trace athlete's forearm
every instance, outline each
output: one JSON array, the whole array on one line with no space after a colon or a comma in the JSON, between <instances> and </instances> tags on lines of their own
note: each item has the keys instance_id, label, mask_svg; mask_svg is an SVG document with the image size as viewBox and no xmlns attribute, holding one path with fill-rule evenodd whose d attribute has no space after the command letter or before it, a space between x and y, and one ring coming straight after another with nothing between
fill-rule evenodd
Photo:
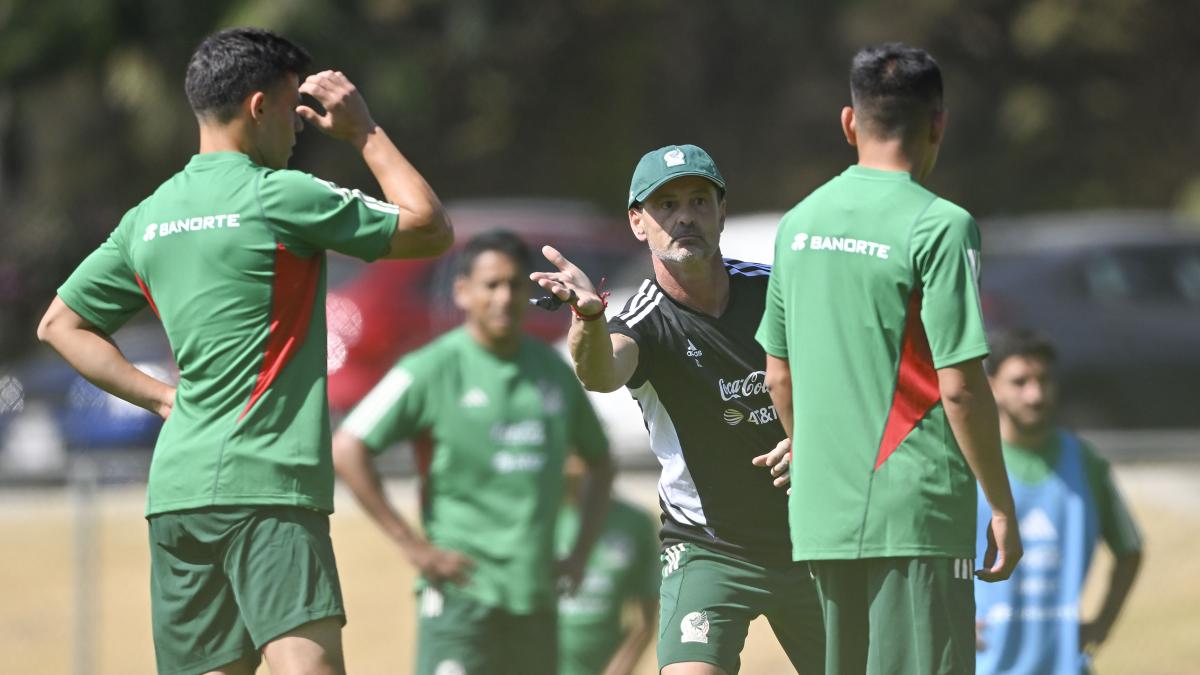
<instances>
[{"instance_id":1,"label":"athlete's forearm","mask_svg":"<svg viewBox=\"0 0 1200 675\"><path fill-rule=\"evenodd\" d=\"M604 393L615 391L627 383L634 369L625 362L632 360L636 366L636 343L624 336L611 335L603 318L587 321L573 316L568 335L568 346L577 376L586 389ZM617 344L622 344L621 353L619 357ZM631 360L629 352L633 351Z\"/></svg>"},{"instance_id":2,"label":"athlete's forearm","mask_svg":"<svg viewBox=\"0 0 1200 675\"><path fill-rule=\"evenodd\" d=\"M792 381L789 360L767 355L766 372L766 382L773 405L787 436L791 438L793 434L793 400Z\"/></svg>"},{"instance_id":3,"label":"athlete's forearm","mask_svg":"<svg viewBox=\"0 0 1200 675\"><path fill-rule=\"evenodd\" d=\"M437 195L421 175L402 154L380 127L375 126L367 134L361 148L362 157L378 182L387 200L398 207L400 211L388 258L418 258L435 256L444 252L452 245L454 238L451 223Z\"/></svg>"},{"instance_id":4,"label":"athlete's forearm","mask_svg":"<svg viewBox=\"0 0 1200 675\"><path fill-rule=\"evenodd\" d=\"M87 380L106 392L165 418L169 415L174 402L175 390L171 385L160 381L137 369L122 353L110 337L92 326L67 306L60 298L56 297L38 326L38 338L50 346Z\"/></svg>"},{"instance_id":5,"label":"athlete's forearm","mask_svg":"<svg viewBox=\"0 0 1200 675\"><path fill-rule=\"evenodd\" d=\"M1015 523L1015 509L1001 448L997 409L980 359L937 370L941 397L948 422L964 457L979 483L993 512L1002 514Z\"/></svg>"},{"instance_id":6,"label":"athlete's forearm","mask_svg":"<svg viewBox=\"0 0 1200 675\"><path fill-rule=\"evenodd\" d=\"M1108 591L1096 620L1105 635L1109 632L1119 616L1140 569L1142 554L1138 552L1117 557L1110 576Z\"/></svg>"},{"instance_id":7,"label":"athlete's forearm","mask_svg":"<svg viewBox=\"0 0 1200 675\"><path fill-rule=\"evenodd\" d=\"M577 561L586 561L601 533L610 503L611 490L615 469L610 458L589 461L586 476L582 487L580 499L580 526L569 557Z\"/></svg>"},{"instance_id":8,"label":"athlete's forearm","mask_svg":"<svg viewBox=\"0 0 1200 675\"><path fill-rule=\"evenodd\" d=\"M333 460L336 474L350 489L358 502L376 524L412 559L414 552L428 543L418 534L396 510L388 498L381 479L368 449L361 440L344 431L338 431L333 438Z\"/></svg>"},{"instance_id":9,"label":"athlete's forearm","mask_svg":"<svg viewBox=\"0 0 1200 675\"><path fill-rule=\"evenodd\" d=\"M628 675L632 673L641 657L653 638L657 623L655 613L648 614L644 612L640 624L629 631L619 648L610 659L602 675Z\"/></svg>"}]
</instances>

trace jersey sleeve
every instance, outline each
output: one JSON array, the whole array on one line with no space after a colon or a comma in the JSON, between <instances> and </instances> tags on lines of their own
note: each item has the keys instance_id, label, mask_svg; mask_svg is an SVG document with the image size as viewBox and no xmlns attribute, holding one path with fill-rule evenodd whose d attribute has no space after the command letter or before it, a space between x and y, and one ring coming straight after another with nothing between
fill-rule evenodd
<instances>
[{"instance_id":1,"label":"jersey sleeve","mask_svg":"<svg viewBox=\"0 0 1200 675\"><path fill-rule=\"evenodd\" d=\"M919 279L922 296L921 315L935 368L941 368L988 355L988 350L978 288L980 255L980 234L974 219L963 210L941 199L936 199L920 218L913 233L913 263Z\"/></svg>"},{"instance_id":2,"label":"jersey sleeve","mask_svg":"<svg viewBox=\"0 0 1200 675\"><path fill-rule=\"evenodd\" d=\"M590 460L608 458L609 448L607 437L588 397L576 378L565 365L564 387L570 398L570 420L569 429L571 445L582 458Z\"/></svg>"},{"instance_id":3,"label":"jersey sleeve","mask_svg":"<svg viewBox=\"0 0 1200 675\"><path fill-rule=\"evenodd\" d=\"M780 242L786 240L785 229L786 217L777 230L774 255L774 263L768 280L763 315L754 337L768 355L783 359L788 358L785 312L783 301L783 277L788 262L780 248Z\"/></svg>"},{"instance_id":4,"label":"jersey sleeve","mask_svg":"<svg viewBox=\"0 0 1200 675\"><path fill-rule=\"evenodd\" d=\"M621 311L610 318L607 323L610 333L624 335L632 339L638 345L638 361L627 385L631 388L640 387L649 377L649 365L652 361L652 342L649 323L642 320L642 312L649 304L653 286L647 279L639 291L626 302Z\"/></svg>"},{"instance_id":5,"label":"jersey sleeve","mask_svg":"<svg viewBox=\"0 0 1200 675\"><path fill-rule=\"evenodd\" d=\"M1142 549L1141 534L1134 521L1112 478L1109 464L1090 447L1084 444L1085 465L1088 481L1096 508L1102 536L1112 552L1117 557L1139 553Z\"/></svg>"},{"instance_id":6,"label":"jersey sleeve","mask_svg":"<svg viewBox=\"0 0 1200 675\"><path fill-rule=\"evenodd\" d=\"M281 243L309 254L328 249L370 262L389 253L391 238L397 227L399 208L392 204L375 199L357 190L343 188L300 171L282 170L268 173L262 179L259 189L260 202L266 218L281 236Z\"/></svg>"},{"instance_id":7,"label":"jersey sleeve","mask_svg":"<svg viewBox=\"0 0 1200 675\"><path fill-rule=\"evenodd\" d=\"M431 359L421 359L421 353L417 352L401 360L389 372L350 413L342 423L341 429L360 439L374 453L378 454L396 442L412 438L420 431L431 426L434 415L429 391L437 370Z\"/></svg>"},{"instance_id":8,"label":"jersey sleeve","mask_svg":"<svg viewBox=\"0 0 1200 675\"><path fill-rule=\"evenodd\" d=\"M123 232L119 226L106 240L81 263L57 291L58 295L73 311L105 333L112 334L149 303L138 283L136 275L122 252Z\"/></svg>"}]
</instances>

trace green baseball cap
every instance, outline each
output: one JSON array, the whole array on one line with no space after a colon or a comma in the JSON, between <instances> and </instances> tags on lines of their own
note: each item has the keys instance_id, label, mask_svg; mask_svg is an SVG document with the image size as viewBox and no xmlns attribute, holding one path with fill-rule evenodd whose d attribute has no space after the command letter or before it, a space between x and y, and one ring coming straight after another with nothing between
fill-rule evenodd
<instances>
[{"instance_id":1,"label":"green baseball cap","mask_svg":"<svg viewBox=\"0 0 1200 675\"><path fill-rule=\"evenodd\" d=\"M632 177L627 208L632 208L635 203L642 202L661 186L669 181L682 176L700 176L712 181L723 193L726 186L725 180L718 170L715 163L705 150L695 145L686 144L666 146L645 154L638 163Z\"/></svg>"}]
</instances>

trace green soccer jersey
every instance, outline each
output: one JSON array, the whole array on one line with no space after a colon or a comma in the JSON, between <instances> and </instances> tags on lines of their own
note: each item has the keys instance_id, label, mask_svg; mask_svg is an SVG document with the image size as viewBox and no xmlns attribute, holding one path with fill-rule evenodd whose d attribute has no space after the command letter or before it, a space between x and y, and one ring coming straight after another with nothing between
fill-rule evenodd
<instances>
[{"instance_id":1,"label":"green soccer jersey","mask_svg":"<svg viewBox=\"0 0 1200 675\"><path fill-rule=\"evenodd\" d=\"M661 575L655 523L646 512L614 497L599 538L589 558L582 584L575 595L560 598L558 626L560 661L559 673L565 674L602 672L624 638L621 619L626 600L645 599L657 600ZM556 535L556 549L560 557L565 557L574 545L580 524L580 513L572 506L564 506L559 513Z\"/></svg>"},{"instance_id":2,"label":"green soccer jersey","mask_svg":"<svg viewBox=\"0 0 1200 675\"><path fill-rule=\"evenodd\" d=\"M513 358L501 358L480 346L463 327L404 357L344 420L343 428L378 453L395 442L427 433L433 448L424 475L422 514L427 537L437 546L461 552L475 562L465 593L480 603L522 614L553 607L555 600L553 540L557 512L562 501L564 461L570 448L587 458L605 458L608 444L597 418L572 370L550 346L526 337Z\"/></svg>"},{"instance_id":3,"label":"green soccer jersey","mask_svg":"<svg viewBox=\"0 0 1200 675\"><path fill-rule=\"evenodd\" d=\"M936 370L988 354L977 288L980 249L978 228L968 212L926 190L906 173L875 170L855 165L820 188L786 214L778 229L766 308L756 337L768 354L789 360L793 386L793 457L789 520L796 560L912 556L974 556L975 480L954 438L941 403Z\"/></svg>"},{"instance_id":4,"label":"green soccer jersey","mask_svg":"<svg viewBox=\"0 0 1200 675\"><path fill-rule=\"evenodd\" d=\"M185 168L124 216L109 238L78 267L57 293L72 310L108 334L147 305L160 317L181 375L173 408L158 438L149 475L147 515L214 505L292 505L332 512L333 477L326 393L325 249L370 260L386 254L397 223L397 207L342 189L299 171L264 169L239 152L218 152L195 155Z\"/></svg>"}]
</instances>

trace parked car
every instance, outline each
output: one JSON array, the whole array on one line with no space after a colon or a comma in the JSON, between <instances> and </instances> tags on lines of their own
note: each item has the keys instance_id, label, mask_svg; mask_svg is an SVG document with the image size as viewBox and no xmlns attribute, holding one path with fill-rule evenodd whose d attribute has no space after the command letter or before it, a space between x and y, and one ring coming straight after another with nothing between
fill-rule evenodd
<instances>
[{"instance_id":1,"label":"parked car","mask_svg":"<svg viewBox=\"0 0 1200 675\"><path fill-rule=\"evenodd\" d=\"M1050 214L981 221L983 252L981 291L987 327L1028 326L1046 333L1057 345L1062 393L1060 419L1066 425L1087 429L1200 428L1200 398L1194 393L1200 381L1200 228L1160 212L1114 211ZM650 459L648 438L636 403L625 389L608 394L591 394L592 401L622 458L635 461ZM728 218L722 238L722 252L726 257L772 264L775 233L783 213L760 213ZM637 282L614 290L610 314L636 291Z\"/></svg>"},{"instance_id":2,"label":"parked car","mask_svg":"<svg viewBox=\"0 0 1200 675\"><path fill-rule=\"evenodd\" d=\"M1062 387L1061 418L1068 425L1091 428L1167 428L1200 427L1200 398L1195 394L1200 372L1200 228L1160 211L1107 211L1032 215L1021 218L991 219L980 224L984 243L982 282L984 309L990 327L1027 326L1044 332L1057 344Z\"/></svg>"}]
</instances>

